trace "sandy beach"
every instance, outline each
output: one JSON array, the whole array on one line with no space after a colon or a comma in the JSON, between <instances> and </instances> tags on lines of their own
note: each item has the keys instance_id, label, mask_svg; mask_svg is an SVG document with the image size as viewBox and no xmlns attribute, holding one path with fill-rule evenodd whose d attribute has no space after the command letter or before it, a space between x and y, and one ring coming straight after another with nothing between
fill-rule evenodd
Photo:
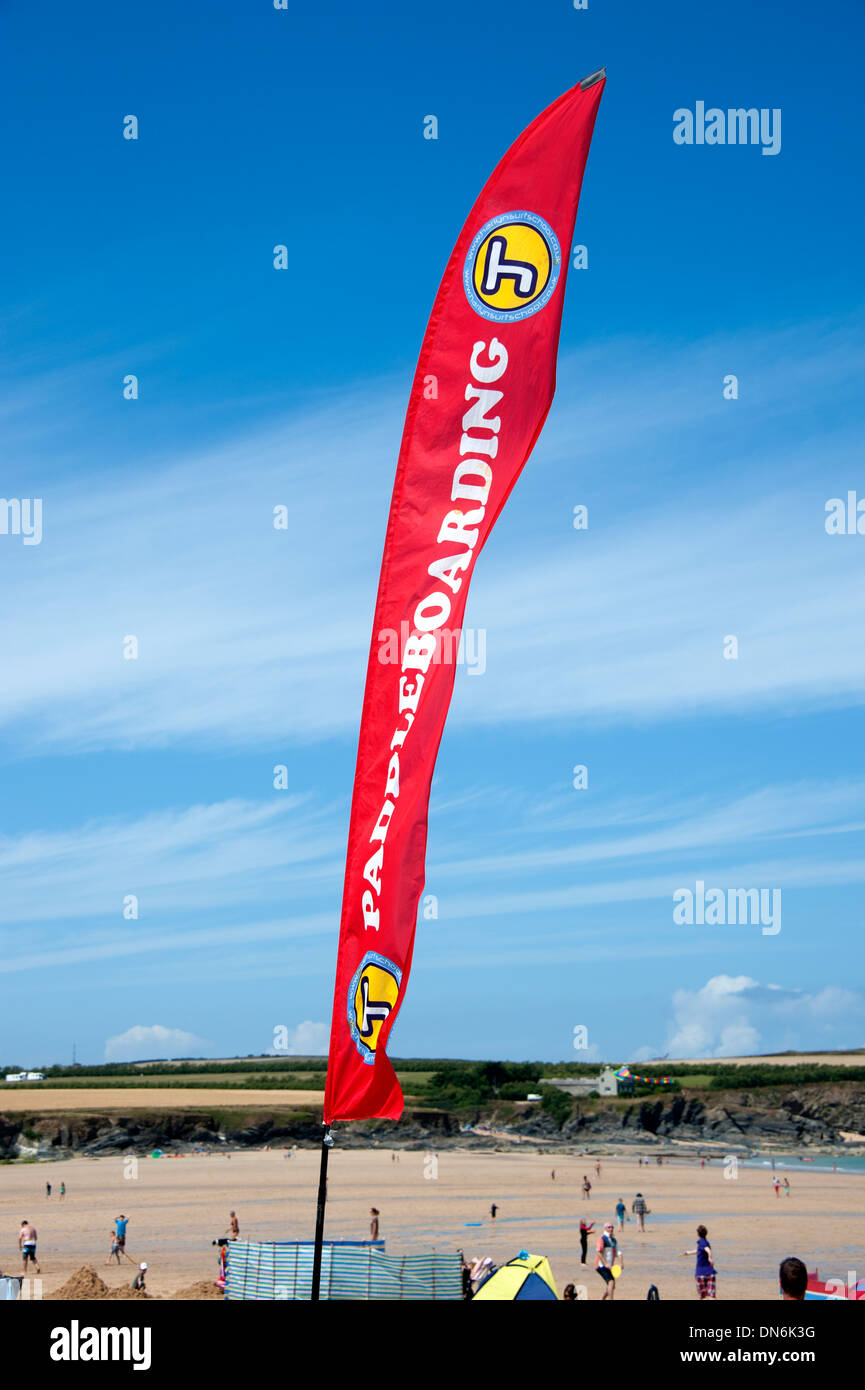
<instances>
[{"instance_id":1,"label":"sandy beach","mask_svg":"<svg viewBox=\"0 0 865 1390\"><path fill-rule=\"evenodd\" d=\"M696 1223L706 1223L718 1270L718 1298L775 1300L778 1261L794 1253L825 1277L846 1277L849 1270L865 1271L865 1174L790 1170L791 1196L774 1197L769 1169L739 1167L735 1179L724 1178L724 1164L717 1160L702 1170L694 1159L639 1168L636 1153L601 1160L601 1177L595 1177L594 1160L544 1153L444 1151L438 1154L401 1150L395 1163L390 1150L355 1152L335 1149L331 1158L326 1235L332 1238L366 1238L370 1205L381 1209L381 1233L391 1254L463 1248L469 1256L488 1255L501 1264L523 1248L549 1256L560 1293L567 1282L584 1283L589 1301L598 1301L603 1285L590 1266L580 1267L578 1229L581 1216L598 1223L611 1218L620 1195L629 1211L636 1191L643 1191L651 1211L641 1236L632 1216L619 1236L625 1265L616 1300L645 1299L649 1283L657 1284L663 1299L694 1299L693 1259L680 1257L681 1250L694 1248ZM92 1264L111 1288L130 1283L133 1266L104 1266L113 1220L121 1211L129 1217L128 1254L149 1263L149 1291L164 1297L215 1274L216 1262L211 1240L225 1233L230 1208L238 1212L242 1237L267 1241L312 1238L319 1154L300 1149L290 1158L276 1150L137 1160L137 1174L129 1157L84 1158L0 1168L0 1269L20 1273L16 1241L19 1222L26 1217L38 1228L44 1295L57 1289L84 1264ZM590 1201L581 1200L582 1173L593 1183ZM488 1213L492 1200L500 1208L494 1223ZM62 1203L57 1196L63 1180L69 1193ZM45 1198L46 1180L52 1183L53 1196Z\"/></svg>"},{"instance_id":2,"label":"sandy beach","mask_svg":"<svg viewBox=\"0 0 865 1390\"><path fill-rule=\"evenodd\" d=\"M121 1114L133 1109L158 1110L182 1109L186 1111L200 1109L206 1111L217 1107L244 1109L256 1107L290 1107L314 1110L322 1107L324 1092L286 1089L235 1089L212 1087L138 1088L134 1086L42 1089L5 1087L2 1094L2 1109L9 1112L86 1111Z\"/></svg>"}]
</instances>

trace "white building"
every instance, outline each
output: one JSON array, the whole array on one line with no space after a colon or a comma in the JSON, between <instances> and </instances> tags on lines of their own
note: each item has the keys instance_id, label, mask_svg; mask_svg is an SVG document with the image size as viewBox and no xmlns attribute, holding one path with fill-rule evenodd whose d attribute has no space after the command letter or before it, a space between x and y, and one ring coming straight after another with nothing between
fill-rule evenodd
<instances>
[{"instance_id":1,"label":"white building","mask_svg":"<svg viewBox=\"0 0 865 1390\"><path fill-rule=\"evenodd\" d=\"M601 1096L613 1096L633 1093L633 1078L617 1078L616 1069L608 1065L602 1067L598 1075L594 1077L562 1078L545 1078L545 1084L556 1086L574 1096L586 1096L594 1091Z\"/></svg>"}]
</instances>

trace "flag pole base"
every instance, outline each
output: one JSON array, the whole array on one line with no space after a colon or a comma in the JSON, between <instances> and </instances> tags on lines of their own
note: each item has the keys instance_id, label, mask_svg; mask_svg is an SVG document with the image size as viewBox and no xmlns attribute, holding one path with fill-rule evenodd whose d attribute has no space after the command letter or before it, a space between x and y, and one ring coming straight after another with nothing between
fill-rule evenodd
<instances>
[{"instance_id":1,"label":"flag pole base","mask_svg":"<svg viewBox=\"0 0 865 1390\"><path fill-rule=\"evenodd\" d=\"M329 1152L334 1143L329 1125L326 1125L322 1140L314 1248L310 1301L320 1301L320 1286L323 1244L325 1210L327 1194L327 1169Z\"/></svg>"}]
</instances>

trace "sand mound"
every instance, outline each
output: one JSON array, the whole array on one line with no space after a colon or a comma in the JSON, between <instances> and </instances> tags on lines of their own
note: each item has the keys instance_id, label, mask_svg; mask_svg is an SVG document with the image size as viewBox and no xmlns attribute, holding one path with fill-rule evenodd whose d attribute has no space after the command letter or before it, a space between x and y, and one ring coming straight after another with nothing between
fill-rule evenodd
<instances>
[{"instance_id":1,"label":"sand mound","mask_svg":"<svg viewBox=\"0 0 865 1390\"><path fill-rule=\"evenodd\" d=\"M114 1288L109 1288L95 1270L90 1266L84 1265L55 1292L45 1295L49 1300L94 1301L153 1300L155 1296L133 1290L130 1283ZM168 1296L172 1299L194 1301L223 1299L223 1292L213 1281L205 1279L192 1284Z\"/></svg>"},{"instance_id":2,"label":"sand mound","mask_svg":"<svg viewBox=\"0 0 865 1390\"><path fill-rule=\"evenodd\" d=\"M169 1296L173 1300L220 1300L224 1298L223 1290L218 1287L215 1282L208 1280L201 1280Z\"/></svg>"},{"instance_id":3,"label":"sand mound","mask_svg":"<svg viewBox=\"0 0 865 1390\"><path fill-rule=\"evenodd\" d=\"M91 1266L85 1265L73 1274L61 1288L50 1294L46 1295L46 1299L65 1300L94 1300L107 1298L109 1292L108 1287Z\"/></svg>"},{"instance_id":4,"label":"sand mound","mask_svg":"<svg viewBox=\"0 0 865 1390\"><path fill-rule=\"evenodd\" d=\"M69 1278L66 1283L54 1292L46 1295L46 1299L88 1301L106 1300L147 1299L149 1295L133 1290L130 1285L111 1290L92 1267L85 1265Z\"/></svg>"}]
</instances>

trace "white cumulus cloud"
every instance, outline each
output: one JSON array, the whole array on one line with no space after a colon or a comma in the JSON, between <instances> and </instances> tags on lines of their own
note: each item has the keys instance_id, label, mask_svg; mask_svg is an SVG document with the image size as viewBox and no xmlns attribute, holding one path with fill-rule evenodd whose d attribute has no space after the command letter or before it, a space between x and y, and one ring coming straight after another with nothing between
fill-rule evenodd
<instances>
[{"instance_id":1,"label":"white cumulus cloud","mask_svg":"<svg viewBox=\"0 0 865 1390\"><path fill-rule=\"evenodd\" d=\"M135 1025L123 1033L107 1038L105 1045L105 1059L109 1062L119 1062L165 1058L186 1057L199 1054L208 1044L197 1036L179 1029L168 1028L158 1025Z\"/></svg>"},{"instance_id":2,"label":"white cumulus cloud","mask_svg":"<svg viewBox=\"0 0 865 1390\"><path fill-rule=\"evenodd\" d=\"M829 1050L859 1045L865 1014L865 997L859 992L831 985L815 993L769 984L765 986L747 975L731 976L722 974L712 977L698 990L681 989L674 992L668 1047L672 1057L735 1056L817 1047Z\"/></svg>"}]
</instances>

